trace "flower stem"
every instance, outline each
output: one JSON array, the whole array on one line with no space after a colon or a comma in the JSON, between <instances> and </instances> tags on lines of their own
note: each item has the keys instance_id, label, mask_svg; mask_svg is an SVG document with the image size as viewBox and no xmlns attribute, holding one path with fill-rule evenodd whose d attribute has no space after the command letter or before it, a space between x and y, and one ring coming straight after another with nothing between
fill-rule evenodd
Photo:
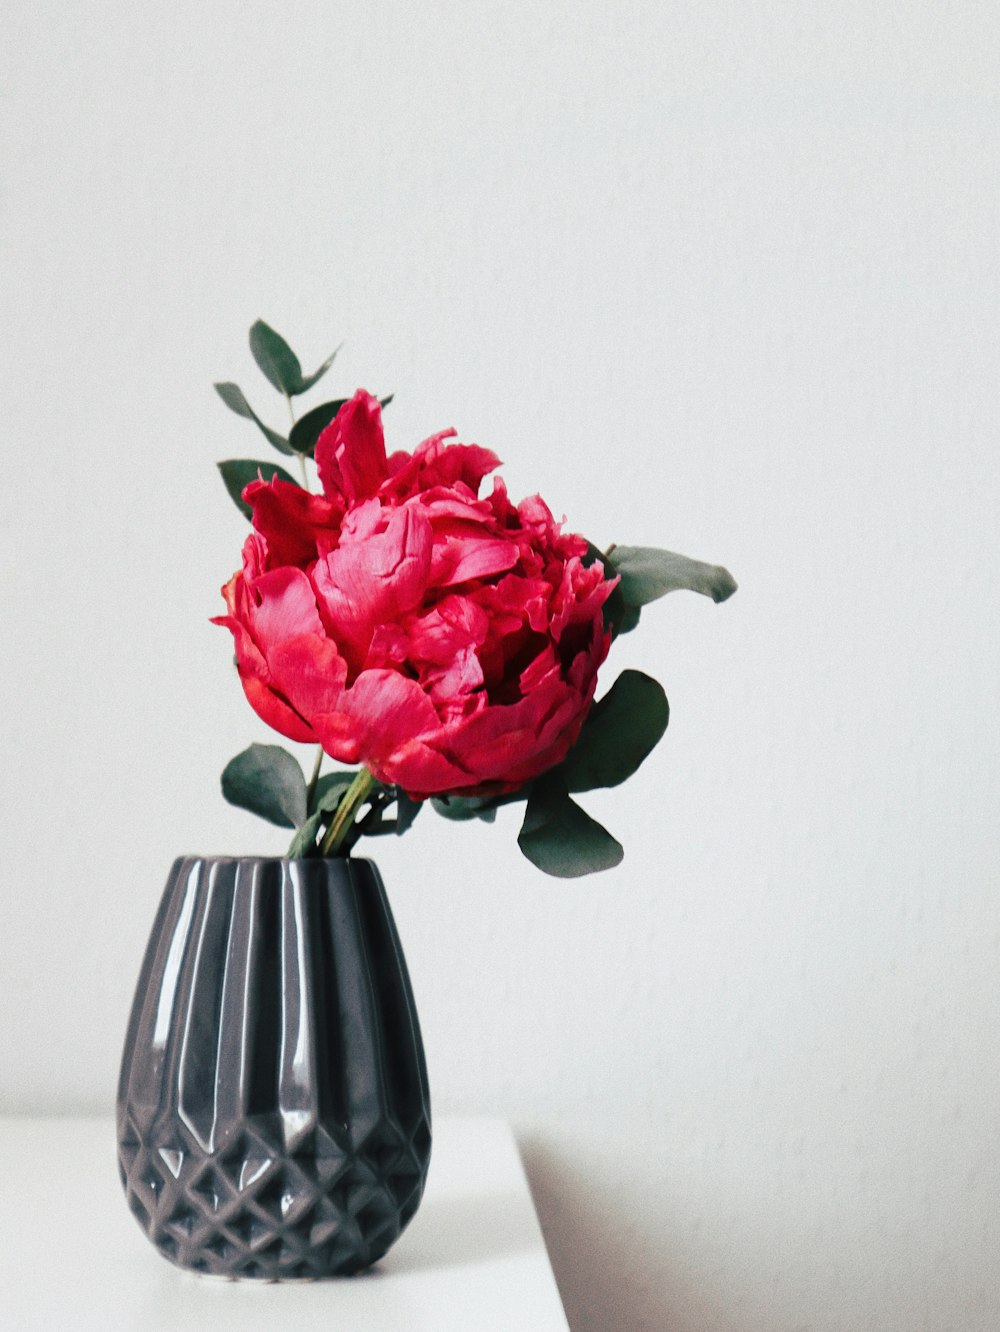
<instances>
[{"instance_id":1,"label":"flower stem","mask_svg":"<svg viewBox=\"0 0 1000 1332\"><path fill-rule=\"evenodd\" d=\"M320 856L327 857L336 855L360 808L377 782L373 775L363 767L345 793L337 808L333 819L320 845Z\"/></svg>"},{"instance_id":2,"label":"flower stem","mask_svg":"<svg viewBox=\"0 0 1000 1332\"><path fill-rule=\"evenodd\" d=\"M294 455L298 458L302 477L302 485L304 489L308 491L309 487L308 477L306 467L306 454L299 452ZM287 392L284 394L287 404L292 428L294 428L296 421L295 411L291 395Z\"/></svg>"},{"instance_id":3,"label":"flower stem","mask_svg":"<svg viewBox=\"0 0 1000 1332\"><path fill-rule=\"evenodd\" d=\"M307 811L311 811L324 754L323 746L317 746L317 750L313 770L307 788Z\"/></svg>"}]
</instances>

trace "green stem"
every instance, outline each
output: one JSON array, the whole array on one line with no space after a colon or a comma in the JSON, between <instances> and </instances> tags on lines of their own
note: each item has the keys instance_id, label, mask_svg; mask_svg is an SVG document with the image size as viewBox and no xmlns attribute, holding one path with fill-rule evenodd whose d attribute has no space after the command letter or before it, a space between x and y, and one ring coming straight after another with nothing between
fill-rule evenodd
<instances>
[{"instance_id":1,"label":"green stem","mask_svg":"<svg viewBox=\"0 0 1000 1332\"><path fill-rule=\"evenodd\" d=\"M307 811L311 812L316 789L324 754L323 746L318 746L313 769L307 788Z\"/></svg>"},{"instance_id":2,"label":"green stem","mask_svg":"<svg viewBox=\"0 0 1000 1332\"><path fill-rule=\"evenodd\" d=\"M307 490L309 489L308 477L305 463L306 455L303 453L296 453L298 458L301 471L303 488ZM292 427L294 428L296 421L295 413L291 395L286 392L284 395L287 403Z\"/></svg>"},{"instance_id":3,"label":"green stem","mask_svg":"<svg viewBox=\"0 0 1000 1332\"><path fill-rule=\"evenodd\" d=\"M336 855L360 808L377 782L373 775L366 769L362 767L339 803L332 821L320 845L320 854L323 858Z\"/></svg>"}]
</instances>

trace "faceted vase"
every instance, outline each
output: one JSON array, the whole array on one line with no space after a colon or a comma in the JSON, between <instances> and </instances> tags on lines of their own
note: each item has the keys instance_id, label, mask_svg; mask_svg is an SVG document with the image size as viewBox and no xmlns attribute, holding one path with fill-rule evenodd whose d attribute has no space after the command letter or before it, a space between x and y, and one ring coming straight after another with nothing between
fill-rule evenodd
<instances>
[{"instance_id":1,"label":"faceted vase","mask_svg":"<svg viewBox=\"0 0 1000 1332\"><path fill-rule=\"evenodd\" d=\"M425 1059L406 966L378 869L365 859L183 858L172 868L148 944L125 1042L117 1100L118 1166L130 1209L153 1244L171 1261L194 1272L267 1279L312 1278L354 1273L375 1263L398 1237L420 1204L430 1156L430 1111Z\"/></svg>"}]
</instances>

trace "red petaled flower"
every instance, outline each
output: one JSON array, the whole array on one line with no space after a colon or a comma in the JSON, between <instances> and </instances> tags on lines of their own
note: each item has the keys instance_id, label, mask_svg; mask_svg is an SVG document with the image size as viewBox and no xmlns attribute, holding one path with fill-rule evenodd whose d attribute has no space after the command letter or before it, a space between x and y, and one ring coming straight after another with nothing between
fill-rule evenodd
<instances>
[{"instance_id":1,"label":"red petaled flower","mask_svg":"<svg viewBox=\"0 0 1000 1332\"><path fill-rule=\"evenodd\" d=\"M314 454L324 494L313 495L287 480L253 481L242 494L253 511L253 531L244 545L242 568L223 589L229 613L214 621L232 630L241 680L251 705L268 724L294 741L317 742L339 762L364 764L382 783L397 784L411 796L501 793L515 789L561 761L577 739L610 644L601 610L618 579L607 580L600 560L585 568L587 542L564 532L537 495L514 507L499 476L490 495L478 497L483 478L500 464L493 452L451 441L454 430L432 437L413 451L386 455L379 402L360 390L319 438Z\"/></svg>"}]
</instances>

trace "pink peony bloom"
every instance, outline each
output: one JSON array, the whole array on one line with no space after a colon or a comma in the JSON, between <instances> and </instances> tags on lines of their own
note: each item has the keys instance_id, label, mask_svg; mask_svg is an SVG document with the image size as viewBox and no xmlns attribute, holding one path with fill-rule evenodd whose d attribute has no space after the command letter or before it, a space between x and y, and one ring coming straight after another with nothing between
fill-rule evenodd
<instances>
[{"instance_id":1,"label":"pink peony bloom","mask_svg":"<svg viewBox=\"0 0 1000 1332\"><path fill-rule=\"evenodd\" d=\"M397 784L411 796L500 793L513 790L563 760L583 725L610 642L601 609L614 587L599 560L584 568L587 542L563 532L537 495L514 507L499 476L489 497L479 498L480 483L500 462L482 447L449 442L453 430L430 438L413 451L386 456L379 403L360 390L321 435L314 450L323 496L278 479L249 483L242 496L253 509L253 531L244 545L242 568L223 589L229 613L215 620L234 634L239 673L249 702L269 725L295 741L317 742L339 762L364 764L382 783Z\"/></svg>"}]
</instances>

